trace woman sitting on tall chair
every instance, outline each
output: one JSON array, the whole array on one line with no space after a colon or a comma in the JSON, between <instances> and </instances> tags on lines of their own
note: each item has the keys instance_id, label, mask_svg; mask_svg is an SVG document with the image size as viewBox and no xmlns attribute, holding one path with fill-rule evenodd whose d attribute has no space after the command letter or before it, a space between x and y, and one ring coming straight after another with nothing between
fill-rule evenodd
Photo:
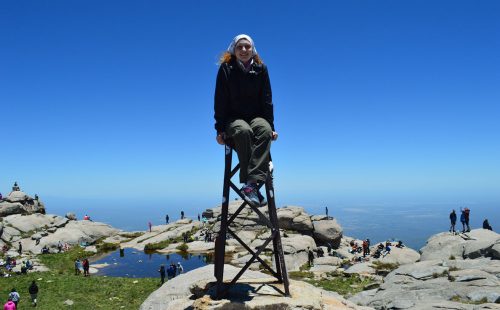
<instances>
[{"instance_id":1,"label":"woman sitting on tall chair","mask_svg":"<svg viewBox=\"0 0 500 310\"><path fill-rule=\"evenodd\" d=\"M274 128L274 118L271 86L267 67L257 53L254 42L250 36L241 33L233 39L227 50L220 58L220 66L217 76L214 100L216 139L218 143L222 145L226 143L226 139L231 139L234 143L234 147L238 155L240 166L240 182L244 184L241 190L246 202L256 207L266 204L265 200L258 190L258 184L265 182L267 172L269 168L269 158L271 141L277 139L278 135Z\"/></svg>"}]
</instances>

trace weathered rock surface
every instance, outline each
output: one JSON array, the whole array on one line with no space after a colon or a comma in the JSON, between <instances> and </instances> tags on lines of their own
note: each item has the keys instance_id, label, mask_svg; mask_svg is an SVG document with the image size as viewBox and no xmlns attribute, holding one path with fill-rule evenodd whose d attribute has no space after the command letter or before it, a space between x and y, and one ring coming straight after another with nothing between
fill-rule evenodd
<instances>
[{"instance_id":1,"label":"weathered rock surface","mask_svg":"<svg viewBox=\"0 0 500 310\"><path fill-rule=\"evenodd\" d=\"M500 244L500 235L497 233L492 231L481 229L475 229L468 233L455 235L446 232L437 234L429 238L426 245L420 250L421 254L421 260L443 259L444 260L452 258L459 259L472 258L476 258L484 256L496 259L500 259L498 251L498 247Z\"/></svg>"},{"instance_id":2,"label":"weathered rock surface","mask_svg":"<svg viewBox=\"0 0 500 310\"><path fill-rule=\"evenodd\" d=\"M330 244L334 248L338 248L342 237L342 229L335 219L322 219L313 221L313 234L315 239L319 241L320 244Z\"/></svg>"},{"instance_id":3,"label":"weathered rock surface","mask_svg":"<svg viewBox=\"0 0 500 310\"><path fill-rule=\"evenodd\" d=\"M322 290L306 283L292 280L290 284L291 297L284 297L272 287L283 288L276 284L265 284L273 280L267 275L259 272L249 271L244 274L241 281L231 288L230 299L224 299L216 300L211 298L215 290L212 283L216 280L213 276L213 265L208 265L179 276L169 281L148 297L141 306L140 310L160 310L167 309L171 310L182 309L300 309L318 310L323 309L371 309L364 307L360 307L346 300L337 294L332 292ZM224 270L225 279L230 280L235 276L239 269L226 264Z\"/></svg>"},{"instance_id":4,"label":"weathered rock surface","mask_svg":"<svg viewBox=\"0 0 500 310\"><path fill-rule=\"evenodd\" d=\"M39 199L35 199L20 190L16 190L11 192L6 198L5 196L1 202L0 200L0 217L6 216L14 214L20 214L45 213L45 207L43 203Z\"/></svg>"}]
</instances>

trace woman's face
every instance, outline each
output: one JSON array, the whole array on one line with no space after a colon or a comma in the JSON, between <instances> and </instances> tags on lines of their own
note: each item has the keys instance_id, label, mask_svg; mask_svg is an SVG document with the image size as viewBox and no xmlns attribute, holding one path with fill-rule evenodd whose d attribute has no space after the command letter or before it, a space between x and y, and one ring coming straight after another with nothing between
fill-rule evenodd
<instances>
[{"instance_id":1,"label":"woman's face","mask_svg":"<svg viewBox=\"0 0 500 310\"><path fill-rule=\"evenodd\" d=\"M235 47L235 55L237 59L245 63L249 61L252 57L252 44L246 39L240 39L237 43Z\"/></svg>"}]
</instances>

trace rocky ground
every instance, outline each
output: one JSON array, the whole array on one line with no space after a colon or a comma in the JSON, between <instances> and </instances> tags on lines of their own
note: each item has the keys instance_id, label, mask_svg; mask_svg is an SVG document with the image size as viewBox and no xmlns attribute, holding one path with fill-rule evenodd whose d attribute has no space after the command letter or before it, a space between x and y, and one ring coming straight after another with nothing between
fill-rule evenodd
<instances>
[{"instance_id":1,"label":"rocky ground","mask_svg":"<svg viewBox=\"0 0 500 310\"><path fill-rule=\"evenodd\" d=\"M291 273L306 269L312 280L328 280L341 275L355 274L370 280L371 284L363 291L351 296L343 296L300 281L291 281L292 297L282 298L268 281L269 276L260 272L261 265L255 262L243 276L248 280L237 285L231 299L212 300L213 265L209 265L182 275L167 282L147 299L140 309L237 309L241 308L250 309L500 309L500 235L492 231L477 229L465 234L440 233L431 237L419 252L406 247L402 248L391 247L391 253L377 259L363 259L360 254L350 254L351 242L363 242L343 235L342 229L334 218L307 214L302 207L289 206L277 209L287 270ZM55 252L60 241L71 246L87 245L90 250L95 243L108 243L143 250L147 246L152 246L160 252L175 252L182 243L182 235L188 233L191 241L186 243L187 251L193 253L213 252L214 242L204 242L206 231L212 231L215 237L219 227L217 218L221 211L220 207L206 210L203 215L209 221L205 223L184 219L165 225L153 226L152 232L125 232L102 223L87 220L79 221L70 212L64 216L45 214L45 207L39 199L34 199L19 190L12 193L0 203L0 247L10 247L6 255L24 260L28 258L35 262L35 270L47 270L38 263L36 258L44 246ZM235 221L233 228L241 239L254 248L261 245L269 234L262 221L255 213L245 209ZM228 239L226 249L230 256L230 263L224 269L228 277L236 272L249 258L248 252L234 239ZM307 267L308 249L314 251L316 257L312 268ZM264 256L273 264L272 246L264 250ZM237 201L230 204L230 214L234 213L239 205ZM19 241L23 248L21 256L16 252ZM328 256L327 244L335 250ZM375 252L376 245L372 245L371 252ZM319 258L321 250L326 254Z\"/></svg>"}]
</instances>

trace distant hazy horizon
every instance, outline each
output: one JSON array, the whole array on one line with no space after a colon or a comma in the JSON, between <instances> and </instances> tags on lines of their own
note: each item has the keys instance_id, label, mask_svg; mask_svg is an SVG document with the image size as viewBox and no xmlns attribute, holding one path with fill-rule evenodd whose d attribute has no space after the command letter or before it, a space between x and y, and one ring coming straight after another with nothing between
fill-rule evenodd
<instances>
[{"instance_id":1,"label":"distant hazy horizon","mask_svg":"<svg viewBox=\"0 0 500 310\"><path fill-rule=\"evenodd\" d=\"M425 245L426 241L431 235L449 230L449 221L448 216L452 209L459 211L461 207L469 207L471 211L471 228L481 228L484 218L488 218L494 230L498 230L500 223L500 209L497 203L482 203L471 202L464 204L448 204L450 203L393 205L373 204L342 204L326 203L322 205L292 203L278 204L278 208L287 205L302 206L310 215L317 214L324 214L326 205L329 209L329 215L334 217L342 227L345 236L363 239L368 237L373 243L391 239L401 240L413 249L418 250ZM169 213L170 221L178 220L182 209L188 217L194 219L205 210L220 205L216 202L204 202L200 199L173 200L169 201L152 199L147 200L115 199L76 199L49 197L43 200L47 209L47 213L64 216L66 212L74 212L79 220L87 213L93 220L106 223L127 231L146 230L149 220L155 225L165 224L165 215ZM460 229L461 224L457 222L457 228Z\"/></svg>"}]
</instances>

